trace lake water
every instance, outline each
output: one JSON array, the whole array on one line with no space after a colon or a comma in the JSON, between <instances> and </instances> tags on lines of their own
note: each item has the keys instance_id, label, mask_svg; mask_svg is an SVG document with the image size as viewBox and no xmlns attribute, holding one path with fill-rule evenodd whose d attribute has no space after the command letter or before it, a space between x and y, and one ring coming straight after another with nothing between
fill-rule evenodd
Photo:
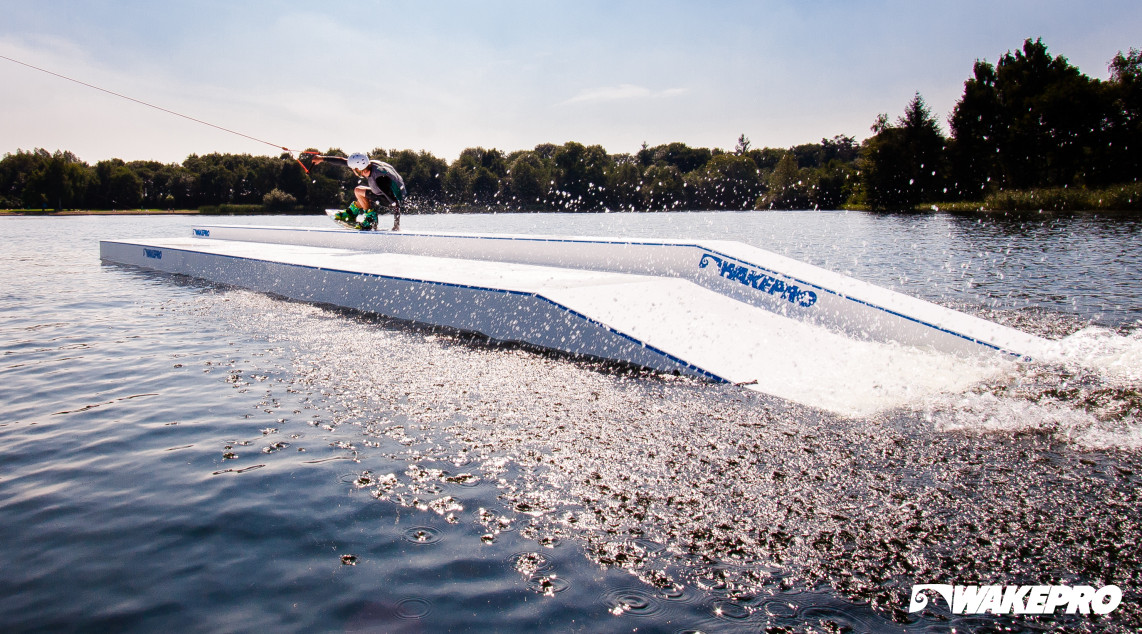
<instances>
[{"instance_id":1,"label":"lake water","mask_svg":"<svg viewBox=\"0 0 1142 634\"><path fill-rule=\"evenodd\" d=\"M1043 631L1135 631L1142 626L1142 499L1142 221L1085 216L1006 218L828 212L435 215L406 217L404 229L738 240L1061 341L1067 356L1015 367L998 379L910 410L850 421L730 386L623 370L335 309L99 262L99 239L186 236L201 222L328 226L325 217L0 217L0 629L7 631L584 631L588 632L779 631ZM950 616L943 604L909 615L910 588L920 583L1119 585L1125 598L1110 616L1057 614L1053 617Z\"/></svg>"}]
</instances>

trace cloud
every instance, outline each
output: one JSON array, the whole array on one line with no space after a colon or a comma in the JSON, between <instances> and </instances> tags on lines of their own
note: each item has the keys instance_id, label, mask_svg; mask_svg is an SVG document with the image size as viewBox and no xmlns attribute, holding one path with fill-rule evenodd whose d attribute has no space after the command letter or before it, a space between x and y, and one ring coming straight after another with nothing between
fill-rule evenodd
<instances>
[{"instance_id":1,"label":"cloud","mask_svg":"<svg viewBox=\"0 0 1142 634\"><path fill-rule=\"evenodd\" d=\"M686 88L674 88L658 91L653 91L645 87L632 84L622 84L615 86L597 87L583 90L573 97L558 105L587 104L648 99L668 98L686 93Z\"/></svg>"}]
</instances>

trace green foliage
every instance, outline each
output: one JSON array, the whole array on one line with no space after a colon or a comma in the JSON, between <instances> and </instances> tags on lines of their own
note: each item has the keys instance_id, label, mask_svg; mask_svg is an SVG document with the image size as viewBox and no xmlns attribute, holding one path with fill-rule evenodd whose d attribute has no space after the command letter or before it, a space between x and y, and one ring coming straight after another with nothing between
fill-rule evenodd
<instances>
[{"instance_id":1,"label":"green foliage","mask_svg":"<svg viewBox=\"0 0 1142 634\"><path fill-rule=\"evenodd\" d=\"M527 206L540 204L548 194L551 170L549 165L535 152L522 152L514 156L505 175L504 189L508 200L514 204Z\"/></svg>"},{"instance_id":2,"label":"green foliage","mask_svg":"<svg viewBox=\"0 0 1142 634\"><path fill-rule=\"evenodd\" d=\"M757 166L764 174L773 171L788 151L784 149L774 148L750 149L745 153Z\"/></svg>"},{"instance_id":3,"label":"green foliage","mask_svg":"<svg viewBox=\"0 0 1142 634\"><path fill-rule=\"evenodd\" d=\"M719 154L714 156L701 168L691 173L697 176L692 182L694 201L700 207L710 209L726 209L737 210L750 209L761 191L760 171L752 159L742 154ZM744 144L739 139L739 148Z\"/></svg>"},{"instance_id":4,"label":"green foliage","mask_svg":"<svg viewBox=\"0 0 1142 634\"><path fill-rule=\"evenodd\" d=\"M744 133L740 135L736 145L734 153L740 155L745 155L749 150L751 143Z\"/></svg>"},{"instance_id":5,"label":"green foliage","mask_svg":"<svg viewBox=\"0 0 1142 634\"><path fill-rule=\"evenodd\" d=\"M42 148L29 151L17 150L16 154L8 154L0 162L0 205L4 208L18 208L24 205L24 196L28 181L32 174L40 170L52 154Z\"/></svg>"},{"instance_id":6,"label":"green foliage","mask_svg":"<svg viewBox=\"0 0 1142 634\"><path fill-rule=\"evenodd\" d=\"M835 161L844 164L852 164L858 159L860 147L852 136L837 135L830 139L822 139L817 163L821 166L827 166Z\"/></svg>"},{"instance_id":7,"label":"green foliage","mask_svg":"<svg viewBox=\"0 0 1142 634\"><path fill-rule=\"evenodd\" d=\"M625 155L616 159L606 173L607 203L609 208L626 211L634 211L642 208L642 169L636 158L629 155Z\"/></svg>"},{"instance_id":8,"label":"green foliage","mask_svg":"<svg viewBox=\"0 0 1142 634\"><path fill-rule=\"evenodd\" d=\"M996 76L994 67L986 62L976 60L973 69L973 77L965 82L964 95L955 107L949 121L952 137L949 148L949 155L953 176L953 192L956 197L980 198L993 180L998 184L1000 179L998 148L1001 131L999 98L996 88Z\"/></svg>"},{"instance_id":9,"label":"green foliage","mask_svg":"<svg viewBox=\"0 0 1142 634\"><path fill-rule=\"evenodd\" d=\"M1082 74L1062 56L1051 56L1041 40L1026 39L1021 50L1005 53L995 66L978 60L949 121L953 139L949 155L953 171L953 194L966 197L980 197L987 191L1002 188L1017 189L1091 185L1122 181L1130 172L1122 166L1121 145L1116 149L1113 139L1122 135L1113 131L1113 122L1121 120L1124 104L1115 105L1107 86ZM1122 58L1123 69L1129 68L1129 60Z\"/></svg>"},{"instance_id":10,"label":"green foliage","mask_svg":"<svg viewBox=\"0 0 1142 634\"><path fill-rule=\"evenodd\" d=\"M446 202L453 204L465 203L470 202L470 173L464 169L453 167L447 171L443 180L443 193Z\"/></svg>"},{"instance_id":11,"label":"green foliage","mask_svg":"<svg viewBox=\"0 0 1142 634\"><path fill-rule=\"evenodd\" d=\"M207 215L251 215L265 213L266 209L262 205L252 204L223 204L219 205L208 205L199 208L199 213Z\"/></svg>"},{"instance_id":12,"label":"green foliage","mask_svg":"<svg viewBox=\"0 0 1142 634\"><path fill-rule=\"evenodd\" d=\"M93 180L90 168L70 152L56 151L53 155L37 154L41 159L32 171L26 175L22 196L24 206L29 208L52 209L57 211L76 208L82 203Z\"/></svg>"},{"instance_id":13,"label":"green foliage","mask_svg":"<svg viewBox=\"0 0 1142 634\"><path fill-rule=\"evenodd\" d=\"M1051 58L1042 42L1026 40L1023 51L1005 55L998 63L996 87L1006 115L998 149L1005 185L1011 187L1038 187L1085 183L1094 175L1085 169L1084 155L1097 149L1103 138L1102 121L1104 114L1098 83L1082 75L1061 56Z\"/></svg>"},{"instance_id":14,"label":"green foliage","mask_svg":"<svg viewBox=\"0 0 1142 634\"><path fill-rule=\"evenodd\" d=\"M292 210L296 204L296 198L292 195L277 188L274 188L263 196L262 206L271 211L280 212Z\"/></svg>"},{"instance_id":15,"label":"green foliage","mask_svg":"<svg viewBox=\"0 0 1142 634\"><path fill-rule=\"evenodd\" d=\"M918 92L894 126L889 124L886 117L881 117L873 128L877 133L864 144L860 165L866 202L873 210L907 210L919 203L938 199L944 196L945 140L936 121Z\"/></svg>"},{"instance_id":16,"label":"green foliage","mask_svg":"<svg viewBox=\"0 0 1142 634\"><path fill-rule=\"evenodd\" d=\"M1118 182L1137 179L1142 172L1142 50L1132 48L1126 56L1120 51L1110 63L1111 79L1106 88L1106 96L1112 103L1108 134L1110 140L1109 157L1117 171L1111 180Z\"/></svg>"},{"instance_id":17,"label":"green foliage","mask_svg":"<svg viewBox=\"0 0 1142 634\"><path fill-rule=\"evenodd\" d=\"M499 196L500 180L508 171L503 153L496 149L486 149L478 147L465 149L448 170L443 181L443 193L446 201L461 204L492 205Z\"/></svg>"},{"instance_id":18,"label":"green foliage","mask_svg":"<svg viewBox=\"0 0 1142 634\"><path fill-rule=\"evenodd\" d=\"M143 199L143 179L133 170L124 165L114 167L110 172L108 184L109 195L113 209L134 209L139 207Z\"/></svg>"},{"instance_id":19,"label":"green foliage","mask_svg":"<svg viewBox=\"0 0 1142 634\"><path fill-rule=\"evenodd\" d=\"M794 153L790 151L783 156L769 176L768 183L768 193L757 200L755 207L762 209L809 209L811 205L809 197L809 184L807 180L808 170L799 167Z\"/></svg>"},{"instance_id":20,"label":"green foliage","mask_svg":"<svg viewBox=\"0 0 1142 634\"><path fill-rule=\"evenodd\" d=\"M675 165L659 165L655 164L647 168L643 174L641 190L641 200L643 208L650 210L673 210L686 208L686 198L682 173Z\"/></svg>"},{"instance_id":21,"label":"green foliage","mask_svg":"<svg viewBox=\"0 0 1142 634\"><path fill-rule=\"evenodd\" d=\"M814 209L840 209L848 202L855 199L859 180L859 175L854 161L834 158L825 165L813 171L810 178L810 199Z\"/></svg>"},{"instance_id":22,"label":"green foliage","mask_svg":"<svg viewBox=\"0 0 1142 634\"><path fill-rule=\"evenodd\" d=\"M609 157L604 149L597 145L587 146L574 142L568 142L556 150L553 157L555 189L551 199L554 204L567 210L580 211L598 210L603 208L607 169L609 165Z\"/></svg>"},{"instance_id":23,"label":"green foliage","mask_svg":"<svg viewBox=\"0 0 1142 634\"><path fill-rule=\"evenodd\" d=\"M1046 188L1027 190L1007 190L994 193L986 198L983 205L985 209L993 211L1051 211L1055 212L1104 210L1109 211L1142 211L1142 183L1130 184L1098 189L1072 188Z\"/></svg>"},{"instance_id":24,"label":"green foliage","mask_svg":"<svg viewBox=\"0 0 1142 634\"><path fill-rule=\"evenodd\" d=\"M712 156L711 150L704 148L691 148L684 143L677 142L650 148L645 148L639 154L639 159L644 166L655 165L675 167L681 173L687 173L702 168L709 161Z\"/></svg>"}]
</instances>

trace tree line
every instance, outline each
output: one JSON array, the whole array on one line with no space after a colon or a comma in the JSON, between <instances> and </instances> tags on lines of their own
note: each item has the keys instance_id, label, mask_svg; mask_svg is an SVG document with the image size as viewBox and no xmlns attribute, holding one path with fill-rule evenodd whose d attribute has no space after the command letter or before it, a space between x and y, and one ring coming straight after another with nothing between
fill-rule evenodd
<instances>
[{"instance_id":1,"label":"tree line","mask_svg":"<svg viewBox=\"0 0 1142 634\"><path fill-rule=\"evenodd\" d=\"M1109 63L1110 77L1106 82L1083 75L1062 56L1051 56L1042 41L1026 39L1021 49L1004 54L995 65L977 60L948 121L948 136L918 92L895 121L881 113L871 127L872 135L861 143L846 135L788 148L754 148L743 133L732 150L698 148L679 143L643 147L634 154L610 154L602 146L571 142L506 153L497 149L467 148L451 163L424 151L373 149L369 156L390 162L405 179L412 211L448 208L590 211L797 209L829 209L848 206L882 210L911 209L927 203L983 200L1014 191L1068 188L1086 189L1128 184L1137 187L1142 168L1142 51L1119 52ZM187 209L239 205L270 211L316 210L347 204L357 180L346 168L326 163L304 166L287 153L276 157L226 154L192 155L180 164L112 159L89 165L70 152L35 149L6 155L0 161L0 208L61 209ZM333 147L324 154L346 155Z\"/></svg>"},{"instance_id":2,"label":"tree line","mask_svg":"<svg viewBox=\"0 0 1142 634\"><path fill-rule=\"evenodd\" d=\"M1128 191L1139 193L1138 180L1142 173L1142 51L1119 52L1109 63L1110 77L1106 82L1084 76L1062 56L1051 57L1041 40L1025 40L1021 50L1004 54L995 65L978 60L947 122L951 135L946 138L919 93L911 100L902 116L892 123L882 114L872 126L873 135L863 143L860 155L863 203L874 209L910 208L918 204L940 201L981 201L1008 192L1065 189L1094 189L1130 184ZM1138 195L1126 202L1139 209Z\"/></svg>"},{"instance_id":3,"label":"tree line","mask_svg":"<svg viewBox=\"0 0 1142 634\"><path fill-rule=\"evenodd\" d=\"M370 157L390 162L405 179L411 208L430 209L444 206L579 211L693 209L750 209L771 190L769 175L776 173L780 182L811 172L812 190L799 198L775 199L775 203L833 208L845 202L854 179L859 145L849 136L784 149L751 149L743 136L736 151L690 147L682 142L643 148L635 154L609 154L600 146L569 142L562 145L542 144L530 150L507 153L496 149L466 148L452 164L425 151L372 149ZM346 205L358 180L346 167L326 163L304 166L287 153L277 157L226 154L192 155L181 164L111 159L88 165L70 152L35 149L6 155L0 162L0 208L57 209L190 209L231 205L259 205L271 211L313 210ZM343 151L334 147L322 153L346 157Z\"/></svg>"}]
</instances>

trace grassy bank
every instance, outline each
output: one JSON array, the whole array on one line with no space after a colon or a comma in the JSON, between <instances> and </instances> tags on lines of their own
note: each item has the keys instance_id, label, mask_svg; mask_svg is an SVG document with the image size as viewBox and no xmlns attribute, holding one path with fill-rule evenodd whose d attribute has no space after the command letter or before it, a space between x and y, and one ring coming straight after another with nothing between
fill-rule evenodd
<instances>
[{"instance_id":1,"label":"grassy bank","mask_svg":"<svg viewBox=\"0 0 1142 634\"><path fill-rule=\"evenodd\" d=\"M1142 182L1102 189L1068 188L1039 189L1022 191L1005 191L990 195L983 203L987 209L997 211L1029 211L1033 210L1054 211L1074 211L1087 210L1110 211L1142 211Z\"/></svg>"},{"instance_id":2,"label":"grassy bank","mask_svg":"<svg viewBox=\"0 0 1142 634\"><path fill-rule=\"evenodd\" d=\"M121 210L64 210L60 211L35 209L0 209L0 216L66 216L89 215L191 215L200 214L198 210L189 209L173 210L143 209Z\"/></svg>"},{"instance_id":3,"label":"grassy bank","mask_svg":"<svg viewBox=\"0 0 1142 634\"><path fill-rule=\"evenodd\" d=\"M999 191L989 195L982 201L967 201L943 203L930 203L915 206L914 211L937 211L957 213L982 212L1068 212L1091 211L1124 212L1142 211L1142 183L1131 184L1099 189L1073 188L1055 188Z\"/></svg>"},{"instance_id":4,"label":"grassy bank","mask_svg":"<svg viewBox=\"0 0 1142 634\"><path fill-rule=\"evenodd\" d=\"M291 214L295 215L320 214L322 210L305 210L297 209L293 210L271 209L261 205L249 205L226 204L214 206L204 206L198 209L175 209L171 210L149 209L105 210L84 210L80 209L59 211L35 209L0 209L0 216L63 216L86 215L248 215L271 214Z\"/></svg>"},{"instance_id":5,"label":"grassy bank","mask_svg":"<svg viewBox=\"0 0 1142 634\"><path fill-rule=\"evenodd\" d=\"M924 203L915 206L911 211L918 213L944 212L951 213L1012 213L1065 212L1142 212L1142 182L1099 189L1073 188L1059 188L999 191L989 195L982 201L965 201ZM256 204L224 204L194 209L162 210L158 209L45 211L40 209L14 209L0 210L0 216L33 215L39 216L60 215L237 215L282 214L308 215L321 214L322 209L286 208ZM553 209L537 205L414 204L405 208L403 213L410 215L441 213L450 214L567 212L567 209ZM870 211L866 205L847 203L840 208L852 211Z\"/></svg>"}]
</instances>

